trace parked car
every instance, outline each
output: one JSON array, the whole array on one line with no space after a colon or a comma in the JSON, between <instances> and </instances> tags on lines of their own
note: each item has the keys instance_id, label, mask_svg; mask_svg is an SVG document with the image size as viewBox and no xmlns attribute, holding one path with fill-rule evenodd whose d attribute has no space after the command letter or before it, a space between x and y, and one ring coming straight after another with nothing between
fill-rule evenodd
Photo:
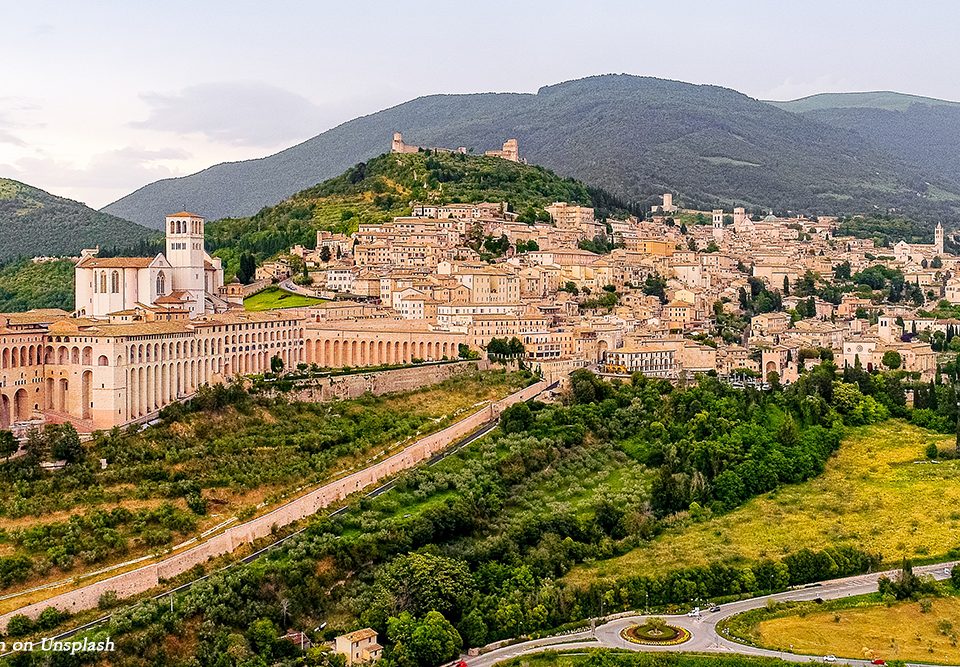
<instances>
[{"instance_id":1,"label":"parked car","mask_svg":"<svg viewBox=\"0 0 960 667\"><path fill-rule=\"evenodd\" d=\"M831 654L829 654L824 657L824 662L830 663L834 663L837 659L835 655Z\"/></svg>"},{"instance_id":2,"label":"parked car","mask_svg":"<svg viewBox=\"0 0 960 667\"><path fill-rule=\"evenodd\" d=\"M689 617L695 617L699 616L701 611L700 607L696 607L687 613L688 618Z\"/></svg>"},{"instance_id":3,"label":"parked car","mask_svg":"<svg viewBox=\"0 0 960 667\"><path fill-rule=\"evenodd\" d=\"M878 658L871 660L871 665L886 665L886 664L885 660Z\"/></svg>"}]
</instances>

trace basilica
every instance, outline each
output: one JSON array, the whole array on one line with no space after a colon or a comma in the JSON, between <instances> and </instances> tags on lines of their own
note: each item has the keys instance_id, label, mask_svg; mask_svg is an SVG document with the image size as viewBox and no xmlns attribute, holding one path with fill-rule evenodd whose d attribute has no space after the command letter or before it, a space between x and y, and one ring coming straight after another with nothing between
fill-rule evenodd
<instances>
[{"instance_id":1,"label":"basilica","mask_svg":"<svg viewBox=\"0 0 960 667\"><path fill-rule=\"evenodd\" d=\"M223 283L224 274L220 258L211 258L204 248L204 218L192 213L182 212L165 216L166 252L153 257L97 257L97 250L84 250L75 270L76 297L75 312L78 317L102 318L144 307L157 307L174 310L185 310L192 319L201 315L226 311L228 304L216 294Z\"/></svg>"}]
</instances>

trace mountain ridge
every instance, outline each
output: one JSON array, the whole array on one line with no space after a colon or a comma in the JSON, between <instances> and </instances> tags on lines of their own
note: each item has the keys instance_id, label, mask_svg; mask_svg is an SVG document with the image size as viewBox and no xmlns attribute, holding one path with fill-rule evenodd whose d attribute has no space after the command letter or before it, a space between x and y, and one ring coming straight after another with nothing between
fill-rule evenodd
<instances>
[{"instance_id":1,"label":"mountain ridge","mask_svg":"<svg viewBox=\"0 0 960 667\"><path fill-rule=\"evenodd\" d=\"M519 138L521 153L531 161L631 200L644 201L668 189L705 204L742 204L829 214L894 209L931 220L960 213L960 168L953 170L949 161L929 163L890 152L874 139L835 119L791 112L728 88L628 75L600 75L540 87L536 93L437 94L421 97L349 121L271 156L216 165L191 175L149 184L105 207L104 211L151 226L158 225L164 211L184 203L212 218L247 216L386 150L393 131L401 131L409 143L433 146L468 146L481 150L497 147L508 137Z\"/></svg>"}]
</instances>

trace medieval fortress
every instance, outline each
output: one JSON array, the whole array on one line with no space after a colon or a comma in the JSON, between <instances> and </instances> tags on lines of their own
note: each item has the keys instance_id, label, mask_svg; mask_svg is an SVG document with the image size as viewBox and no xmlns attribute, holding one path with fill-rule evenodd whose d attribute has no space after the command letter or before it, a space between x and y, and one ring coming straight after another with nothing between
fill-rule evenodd
<instances>
[{"instance_id":1,"label":"medieval fortress","mask_svg":"<svg viewBox=\"0 0 960 667\"><path fill-rule=\"evenodd\" d=\"M459 147L455 149L431 147L423 147L406 144L400 132L395 132L393 136L391 151L393 153L416 153L422 151L435 151L449 153L454 153L467 154L468 151L466 147ZM497 157L514 162L526 162L520 158L518 143L517 139L511 138L504 142L501 150L484 151L484 155L490 157Z\"/></svg>"}]
</instances>

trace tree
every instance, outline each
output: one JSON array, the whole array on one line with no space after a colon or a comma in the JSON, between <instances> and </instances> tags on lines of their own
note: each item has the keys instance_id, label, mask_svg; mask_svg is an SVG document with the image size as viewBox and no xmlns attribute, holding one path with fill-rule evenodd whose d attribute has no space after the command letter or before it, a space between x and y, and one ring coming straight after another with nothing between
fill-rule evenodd
<instances>
[{"instance_id":1,"label":"tree","mask_svg":"<svg viewBox=\"0 0 960 667\"><path fill-rule=\"evenodd\" d=\"M0 457L7 458L17 452L19 446L19 442L12 432L4 430L0 430Z\"/></svg>"},{"instance_id":2,"label":"tree","mask_svg":"<svg viewBox=\"0 0 960 667\"><path fill-rule=\"evenodd\" d=\"M277 374L281 373L284 369L284 362L282 358L278 355L274 355L270 360L270 366L273 373Z\"/></svg>"},{"instance_id":3,"label":"tree","mask_svg":"<svg viewBox=\"0 0 960 667\"><path fill-rule=\"evenodd\" d=\"M49 425L44 428L44 436L47 441L51 454L55 460L63 460L69 463L75 463L83 460L84 452L77 432L72 424L67 423L58 426Z\"/></svg>"},{"instance_id":4,"label":"tree","mask_svg":"<svg viewBox=\"0 0 960 667\"><path fill-rule=\"evenodd\" d=\"M450 622L438 611L430 611L419 621L406 611L388 620L388 637L393 644L390 656L399 667L435 667L456 657L463 645L461 636Z\"/></svg>"},{"instance_id":5,"label":"tree","mask_svg":"<svg viewBox=\"0 0 960 667\"><path fill-rule=\"evenodd\" d=\"M326 263L330 262L332 258L332 254L329 246L322 246L320 253L320 258L322 262Z\"/></svg>"},{"instance_id":6,"label":"tree","mask_svg":"<svg viewBox=\"0 0 960 667\"><path fill-rule=\"evenodd\" d=\"M533 415L527 403L522 401L509 407L503 411L500 420L500 424L501 430L505 433L518 433L523 432L529 429L533 422Z\"/></svg>"},{"instance_id":7,"label":"tree","mask_svg":"<svg viewBox=\"0 0 960 667\"><path fill-rule=\"evenodd\" d=\"M883 354L882 361L883 365L890 369L894 370L899 369L902 364L902 358L898 351L893 350L889 350Z\"/></svg>"},{"instance_id":8,"label":"tree","mask_svg":"<svg viewBox=\"0 0 960 667\"><path fill-rule=\"evenodd\" d=\"M238 281L244 284L248 284L253 281L256 271L256 261L254 256L250 252L245 252L240 255L239 262L239 267L236 273L236 277Z\"/></svg>"}]
</instances>

